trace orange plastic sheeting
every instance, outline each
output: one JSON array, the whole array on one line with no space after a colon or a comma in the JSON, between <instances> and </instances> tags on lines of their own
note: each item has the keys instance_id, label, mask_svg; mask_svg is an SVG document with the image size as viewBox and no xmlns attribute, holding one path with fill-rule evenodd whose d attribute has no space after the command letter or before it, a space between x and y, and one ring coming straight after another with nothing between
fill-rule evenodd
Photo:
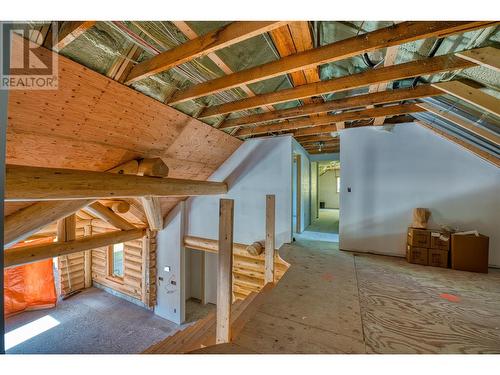
<instances>
[{"instance_id":1,"label":"orange plastic sheeting","mask_svg":"<svg viewBox=\"0 0 500 375\"><path fill-rule=\"evenodd\" d=\"M4 287L5 309L5 314L7 317L26 310L32 310L55 307L57 299L53 271L53 259L49 259L41 261L10 268L4 270L5 283Z\"/></svg>"}]
</instances>

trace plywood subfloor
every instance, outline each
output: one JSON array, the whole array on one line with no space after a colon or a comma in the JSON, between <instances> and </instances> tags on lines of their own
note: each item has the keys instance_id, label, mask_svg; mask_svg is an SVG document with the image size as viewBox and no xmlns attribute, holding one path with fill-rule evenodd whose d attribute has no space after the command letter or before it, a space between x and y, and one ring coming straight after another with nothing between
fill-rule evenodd
<instances>
[{"instance_id":1,"label":"plywood subfloor","mask_svg":"<svg viewBox=\"0 0 500 375\"><path fill-rule=\"evenodd\" d=\"M500 270L491 269L489 274L479 274L408 264L404 259L391 257L343 252L338 250L338 244L316 241L302 240L292 245L287 245L281 250L282 257L292 265L254 317L235 340L233 345L206 348L196 353L420 353L500 353Z\"/></svg>"}]
</instances>

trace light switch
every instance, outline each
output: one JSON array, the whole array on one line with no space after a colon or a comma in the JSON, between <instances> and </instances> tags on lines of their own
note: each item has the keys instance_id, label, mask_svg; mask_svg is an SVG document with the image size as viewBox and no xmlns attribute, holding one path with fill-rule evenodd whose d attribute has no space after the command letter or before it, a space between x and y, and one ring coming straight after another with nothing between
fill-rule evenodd
<instances>
[{"instance_id":1,"label":"light switch","mask_svg":"<svg viewBox=\"0 0 500 375\"><path fill-rule=\"evenodd\" d=\"M164 269L165 272L170 272L170 266L165 266Z\"/></svg>"}]
</instances>

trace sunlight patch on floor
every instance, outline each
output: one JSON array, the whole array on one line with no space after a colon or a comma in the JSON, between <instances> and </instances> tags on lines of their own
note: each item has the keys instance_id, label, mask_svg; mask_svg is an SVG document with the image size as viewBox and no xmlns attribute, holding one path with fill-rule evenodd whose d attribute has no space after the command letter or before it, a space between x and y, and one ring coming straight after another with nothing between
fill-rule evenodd
<instances>
[{"instance_id":1,"label":"sunlight patch on floor","mask_svg":"<svg viewBox=\"0 0 500 375\"><path fill-rule=\"evenodd\" d=\"M5 334L5 350L12 348L34 337L55 327L61 323L49 315L43 317L11 331Z\"/></svg>"}]
</instances>

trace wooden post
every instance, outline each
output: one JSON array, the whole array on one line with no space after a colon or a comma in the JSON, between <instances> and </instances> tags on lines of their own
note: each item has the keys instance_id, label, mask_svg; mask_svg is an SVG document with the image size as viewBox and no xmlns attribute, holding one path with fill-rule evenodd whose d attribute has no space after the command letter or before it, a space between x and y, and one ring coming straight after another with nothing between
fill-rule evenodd
<instances>
[{"instance_id":1,"label":"wooden post","mask_svg":"<svg viewBox=\"0 0 500 375\"><path fill-rule=\"evenodd\" d=\"M73 214L57 221L57 242L61 242L74 241L76 238L76 216L77 215ZM69 262L67 255L63 255L58 258L58 269L59 271L58 276L59 290L61 295L65 295L72 291L73 291ZM66 277L68 283L67 288L63 287L63 278Z\"/></svg>"},{"instance_id":2,"label":"wooden post","mask_svg":"<svg viewBox=\"0 0 500 375\"><path fill-rule=\"evenodd\" d=\"M265 253L265 273L264 278L265 284L274 282L274 260L275 238L275 195L266 195L266 230Z\"/></svg>"},{"instance_id":3,"label":"wooden post","mask_svg":"<svg viewBox=\"0 0 500 375\"><path fill-rule=\"evenodd\" d=\"M92 250L86 250L84 254L84 280L85 288L90 288L92 285ZM88 225L84 226L84 237L88 237L92 236L92 225Z\"/></svg>"},{"instance_id":4,"label":"wooden post","mask_svg":"<svg viewBox=\"0 0 500 375\"><path fill-rule=\"evenodd\" d=\"M233 229L234 201L229 199L220 199L219 226L219 244L217 286L217 311L216 334L216 344L229 343L231 339L230 319L232 296L232 271L233 249Z\"/></svg>"}]
</instances>

